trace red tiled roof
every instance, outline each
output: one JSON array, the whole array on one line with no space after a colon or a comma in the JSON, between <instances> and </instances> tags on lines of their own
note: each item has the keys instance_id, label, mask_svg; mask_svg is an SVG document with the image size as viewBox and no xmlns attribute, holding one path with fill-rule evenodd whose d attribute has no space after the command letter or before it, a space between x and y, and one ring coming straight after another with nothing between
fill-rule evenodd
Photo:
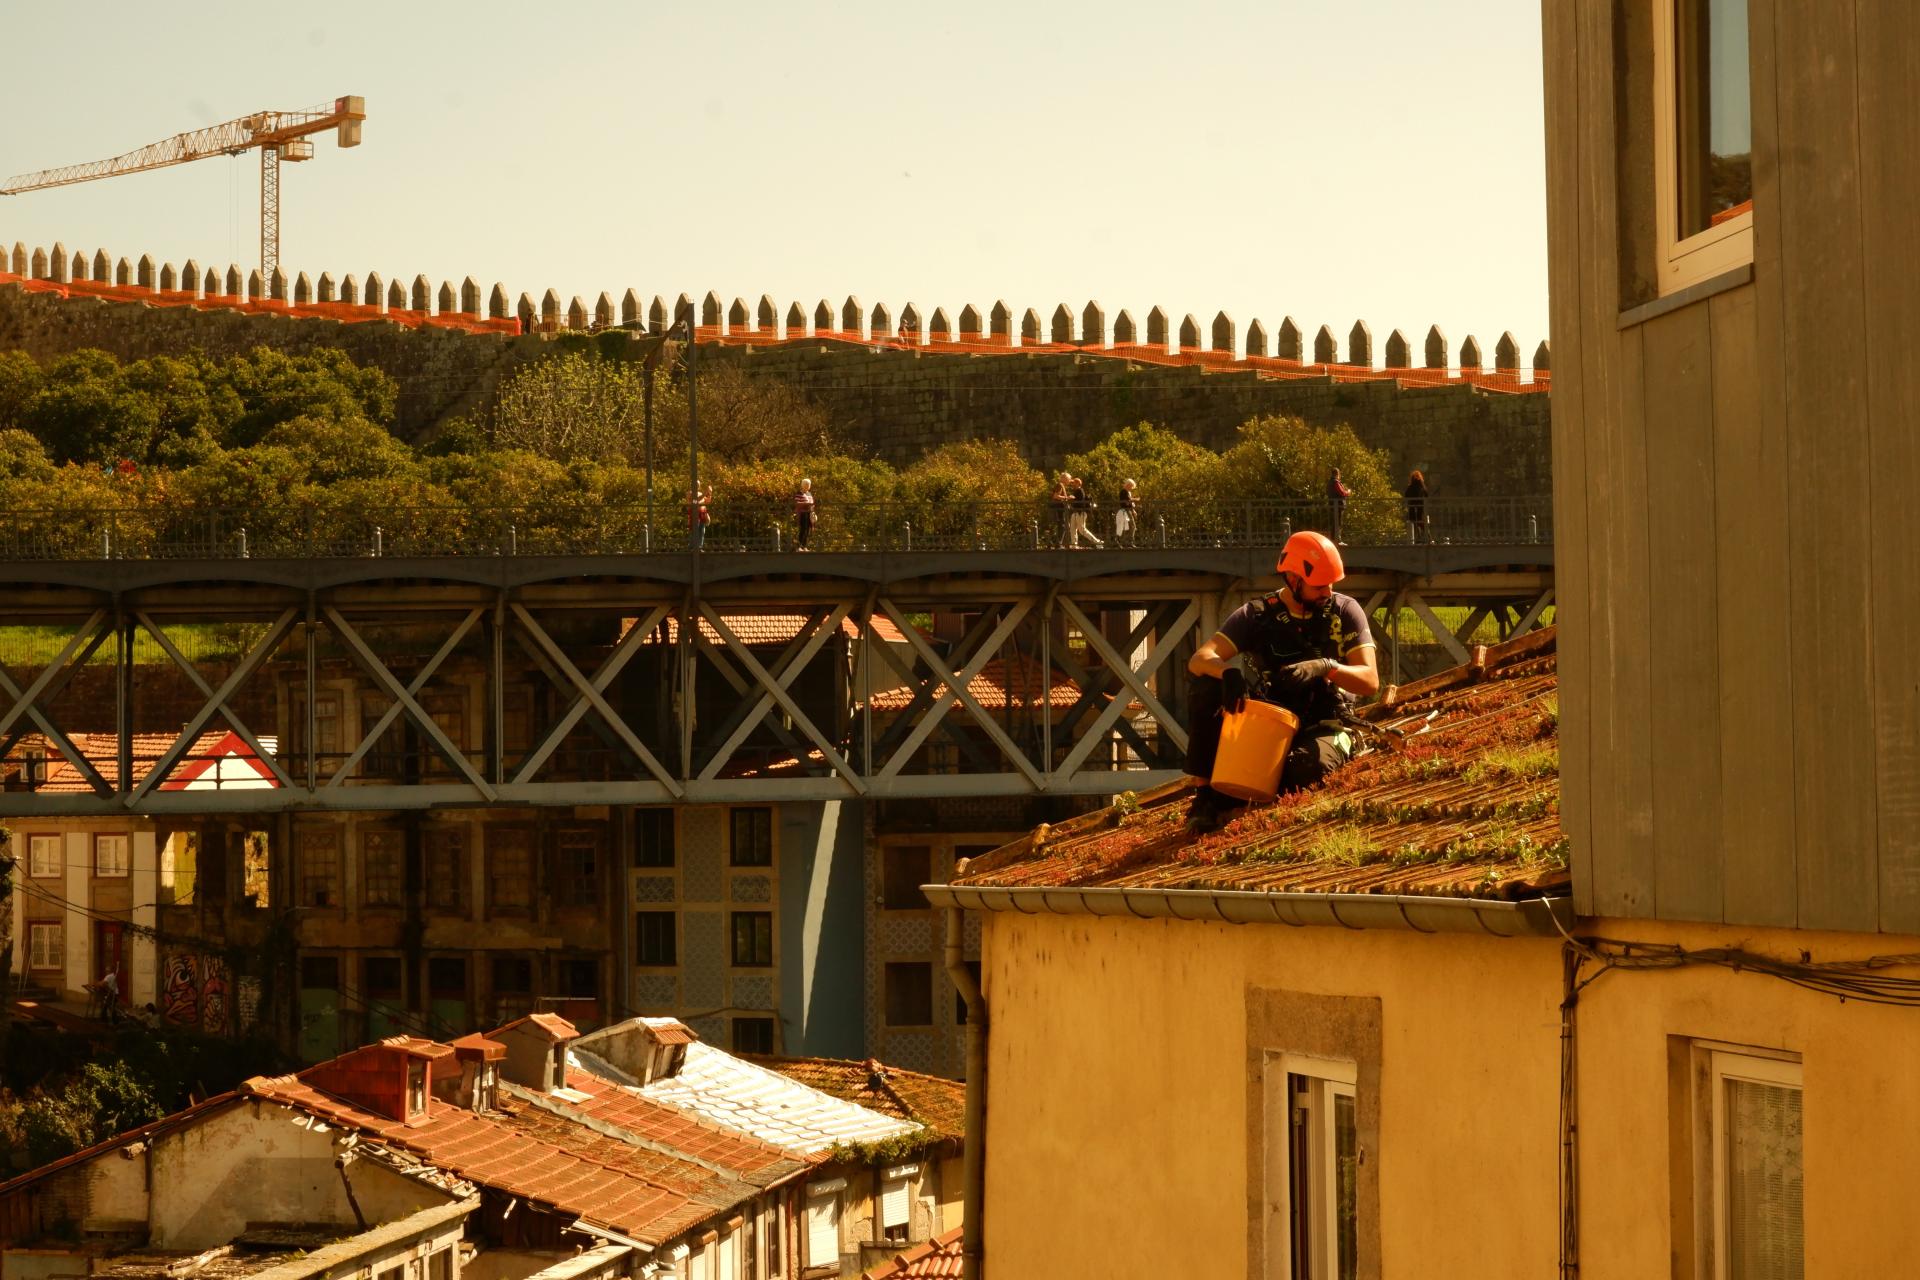
<instances>
[{"instance_id":1,"label":"red tiled roof","mask_svg":"<svg viewBox=\"0 0 1920 1280\"><path fill-rule=\"evenodd\" d=\"M216 770L227 758L236 761L270 785L277 786L271 770L251 752L239 735L230 731L211 731L199 736L159 789L165 791L191 790L198 781L204 788L217 784L211 779L201 782L205 774ZM27 735L22 741L45 755L44 782L33 790L49 794L88 794L92 790L84 776L44 735ZM108 733L69 733L69 741L109 785L118 787L118 736ZM131 736L132 771L137 778L153 767L175 742L175 733L136 733ZM262 741L269 753L277 749L272 741ZM17 753L8 763L15 765L21 758Z\"/></svg>"},{"instance_id":2,"label":"red tiled roof","mask_svg":"<svg viewBox=\"0 0 1920 1280\"><path fill-rule=\"evenodd\" d=\"M426 1119L409 1124L374 1114L314 1087L298 1077L251 1078L241 1086L241 1092L279 1102L339 1126L352 1128L467 1179L628 1234L650 1244L660 1244L715 1213L714 1207L685 1188L686 1177L655 1180L634 1170L635 1160L608 1161L609 1147L592 1153L575 1150L575 1140L562 1145L515 1124L516 1105L504 1098L497 1114L476 1113L430 1097Z\"/></svg>"},{"instance_id":3,"label":"red tiled roof","mask_svg":"<svg viewBox=\"0 0 1920 1280\"><path fill-rule=\"evenodd\" d=\"M646 1020L646 1026L656 1042L664 1045L683 1044L695 1042L699 1038L689 1027L675 1019L663 1018L655 1018Z\"/></svg>"},{"instance_id":4,"label":"red tiled roof","mask_svg":"<svg viewBox=\"0 0 1920 1280\"><path fill-rule=\"evenodd\" d=\"M862 1280L932 1280L963 1275L962 1241L965 1227L957 1227L862 1273Z\"/></svg>"},{"instance_id":5,"label":"red tiled roof","mask_svg":"<svg viewBox=\"0 0 1920 1280\"><path fill-rule=\"evenodd\" d=\"M1011 659L991 659L968 684L968 691L984 709L995 710L1039 705L1044 699L1052 708L1064 709L1073 706L1080 698L1080 690L1070 678L1056 669L1049 687L1042 691L1041 663L1022 654ZM902 711L909 706L916 691L913 686L903 685L873 693L871 701L874 709L880 711Z\"/></svg>"},{"instance_id":6,"label":"red tiled roof","mask_svg":"<svg viewBox=\"0 0 1920 1280\"><path fill-rule=\"evenodd\" d=\"M720 614L726 625L744 644L754 647L784 645L796 638L811 621L810 615L802 613L724 613ZM888 643L906 643L906 639L891 619L877 612L869 620L873 638ZM677 616L670 615L662 621L667 644L677 644L679 637L679 621ZM704 617L699 620L700 636L715 645L722 643L718 630ZM845 639L857 639L862 632L855 619L849 617L841 621L839 632ZM620 635L624 637L639 620L632 618L622 619Z\"/></svg>"},{"instance_id":7,"label":"red tiled roof","mask_svg":"<svg viewBox=\"0 0 1920 1280\"><path fill-rule=\"evenodd\" d=\"M942 1137L961 1137L965 1132L965 1083L890 1066L870 1058L863 1061L819 1058L742 1055L747 1059L809 1087L878 1112L925 1125Z\"/></svg>"},{"instance_id":8,"label":"red tiled roof","mask_svg":"<svg viewBox=\"0 0 1920 1280\"><path fill-rule=\"evenodd\" d=\"M721 1128L682 1109L625 1088L570 1065L566 1081L568 1088L589 1096L584 1100L567 1104L589 1119L611 1125L651 1141L663 1143L682 1153L718 1164L748 1179L762 1178L801 1155L741 1131Z\"/></svg>"},{"instance_id":9,"label":"red tiled roof","mask_svg":"<svg viewBox=\"0 0 1920 1280\"><path fill-rule=\"evenodd\" d=\"M1356 758L1319 786L1246 811L1217 832L1194 838L1182 825L1188 783L1173 784L1031 835L970 863L956 885L1111 887L1399 894L1514 899L1564 892L1569 882L1558 816L1558 713L1554 634L1550 628L1487 650L1485 660L1394 691L1364 714L1372 723L1407 734L1402 743Z\"/></svg>"},{"instance_id":10,"label":"red tiled roof","mask_svg":"<svg viewBox=\"0 0 1920 1280\"><path fill-rule=\"evenodd\" d=\"M580 1033L573 1023L557 1014L545 1012L536 1012L525 1015L487 1033L488 1038L498 1040L502 1033L525 1024L529 1024L543 1031L555 1041L568 1041L578 1038Z\"/></svg>"}]
</instances>

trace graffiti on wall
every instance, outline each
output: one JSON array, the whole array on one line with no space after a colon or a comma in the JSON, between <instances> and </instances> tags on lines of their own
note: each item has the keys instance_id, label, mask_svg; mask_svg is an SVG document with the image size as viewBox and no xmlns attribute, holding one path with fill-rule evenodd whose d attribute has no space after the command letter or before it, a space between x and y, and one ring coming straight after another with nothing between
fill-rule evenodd
<instances>
[{"instance_id":1,"label":"graffiti on wall","mask_svg":"<svg viewBox=\"0 0 1920 1280\"><path fill-rule=\"evenodd\" d=\"M176 951L167 957L163 966L161 1012L167 1022L218 1035L229 1032L229 975L224 961L217 957Z\"/></svg>"}]
</instances>

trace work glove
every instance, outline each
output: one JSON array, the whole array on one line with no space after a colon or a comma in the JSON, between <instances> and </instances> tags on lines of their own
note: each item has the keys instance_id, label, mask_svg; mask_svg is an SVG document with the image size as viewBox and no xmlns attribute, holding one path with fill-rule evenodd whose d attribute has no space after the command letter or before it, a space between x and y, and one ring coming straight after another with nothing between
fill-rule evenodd
<instances>
[{"instance_id":1,"label":"work glove","mask_svg":"<svg viewBox=\"0 0 1920 1280\"><path fill-rule=\"evenodd\" d=\"M1286 674L1303 686L1310 686L1313 681L1324 680L1329 672L1339 665L1335 660L1323 658L1295 662L1284 669Z\"/></svg>"},{"instance_id":2,"label":"work glove","mask_svg":"<svg viewBox=\"0 0 1920 1280\"><path fill-rule=\"evenodd\" d=\"M1281 668L1271 678L1271 686L1283 703L1297 710L1315 696L1329 671L1338 664L1328 659L1312 659L1294 663Z\"/></svg>"},{"instance_id":3,"label":"work glove","mask_svg":"<svg viewBox=\"0 0 1920 1280\"><path fill-rule=\"evenodd\" d=\"M1248 684L1244 673L1239 667L1228 667L1220 677L1222 686L1222 710L1230 714L1239 712L1244 709L1248 694Z\"/></svg>"}]
</instances>

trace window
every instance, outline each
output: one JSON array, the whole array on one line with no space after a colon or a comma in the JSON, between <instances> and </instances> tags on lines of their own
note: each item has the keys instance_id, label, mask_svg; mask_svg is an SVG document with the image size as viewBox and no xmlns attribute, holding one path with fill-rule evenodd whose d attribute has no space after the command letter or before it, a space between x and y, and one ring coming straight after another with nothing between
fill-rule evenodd
<instances>
[{"instance_id":1,"label":"window","mask_svg":"<svg viewBox=\"0 0 1920 1280\"><path fill-rule=\"evenodd\" d=\"M30 923L28 927L29 945L29 966L35 970L58 969L64 967L64 926L59 923Z\"/></svg>"},{"instance_id":2,"label":"window","mask_svg":"<svg viewBox=\"0 0 1920 1280\"><path fill-rule=\"evenodd\" d=\"M929 910L930 904L919 886L931 882L931 849L926 846L885 846L882 850L883 908L890 910Z\"/></svg>"},{"instance_id":3,"label":"window","mask_svg":"<svg viewBox=\"0 0 1920 1280\"><path fill-rule=\"evenodd\" d=\"M555 974L559 988L559 994L570 999L598 999L600 983L600 965L598 960L591 958L567 957L556 962Z\"/></svg>"},{"instance_id":4,"label":"window","mask_svg":"<svg viewBox=\"0 0 1920 1280\"><path fill-rule=\"evenodd\" d=\"M491 990L494 1007L494 1017L499 1022L504 1023L531 1011L533 1004L533 972L531 959L521 956L497 956L491 962Z\"/></svg>"},{"instance_id":5,"label":"window","mask_svg":"<svg viewBox=\"0 0 1920 1280\"><path fill-rule=\"evenodd\" d=\"M376 1010L391 1017L403 1016L401 1005L404 1000L402 977L403 963L398 957L384 956L369 956L364 959L362 972L366 997Z\"/></svg>"},{"instance_id":6,"label":"window","mask_svg":"<svg viewBox=\"0 0 1920 1280\"><path fill-rule=\"evenodd\" d=\"M759 1054L771 1054L775 1052L775 1027L773 1017L734 1017L731 1022L731 1048L734 1053Z\"/></svg>"},{"instance_id":7,"label":"window","mask_svg":"<svg viewBox=\"0 0 1920 1280\"><path fill-rule=\"evenodd\" d=\"M336 765L341 752L340 738L342 699L338 691L319 691L314 697L312 706L313 732L313 749L324 772L328 764L327 757L334 757ZM289 735L290 755L303 755L307 748L307 703L304 693L291 694Z\"/></svg>"},{"instance_id":8,"label":"window","mask_svg":"<svg viewBox=\"0 0 1920 1280\"><path fill-rule=\"evenodd\" d=\"M310 907L331 907L340 905L340 886L342 833L338 827L311 827L300 829L296 838L299 885L299 905Z\"/></svg>"},{"instance_id":9,"label":"window","mask_svg":"<svg viewBox=\"0 0 1920 1280\"><path fill-rule=\"evenodd\" d=\"M919 1171L918 1164L907 1164L885 1169L881 1175L879 1226L885 1241L903 1243L910 1237L911 1180Z\"/></svg>"},{"instance_id":10,"label":"window","mask_svg":"<svg viewBox=\"0 0 1920 1280\"><path fill-rule=\"evenodd\" d=\"M844 1179L835 1178L830 1181L808 1185L807 1207L806 1266L815 1267L839 1264L840 1246L841 1193L846 1185Z\"/></svg>"},{"instance_id":11,"label":"window","mask_svg":"<svg viewBox=\"0 0 1920 1280\"><path fill-rule=\"evenodd\" d=\"M1358 1184L1359 1162L1355 1063L1291 1055L1270 1056L1266 1069L1266 1172L1268 1211L1266 1234L1267 1276L1294 1280L1348 1280L1358 1274Z\"/></svg>"},{"instance_id":12,"label":"window","mask_svg":"<svg viewBox=\"0 0 1920 1280\"><path fill-rule=\"evenodd\" d=\"M437 827L424 830L422 836L424 858L426 900L428 908L439 911L458 912L464 910L467 874L465 854L466 831L457 827Z\"/></svg>"},{"instance_id":13,"label":"window","mask_svg":"<svg viewBox=\"0 0 1920 1280\"><path fill-rule=\"evenodd\" d=\"M1689 1046L1689 1122L1693 1153L1696 1275L1713 1280L1771 1280L1803 1274L1801 1064L1768 1051L1692 1042Z\"/></svg>"},{"instance_id":14,"label":"window","mask_svg":"<svg viewBox=\"0 0 1920 1280\"><path fill-rule=\"evenodd\" d=\"M772 917L771 912L732 912L731 917L732 945L732 964L741 967L765 967L773 964Z\"/></svg>"},{"instance_id":15,"label":"window","mask_svg":"<svg viewBox=\"0 0 1920 1280\"><path fill-rule=\"evenodd\" d=\"M415 1061L408 1063L407 1090L408 1117L418 1117L426 1111L426 1066L424 1062Z\"/></svg>"},{"instance_id":16,"label":"window","mask_svg":"<svg viewBox=\"0 0 1920 1280\"><path fill-rule=\"evenodd\" d=\"M53 878L63 875L63 838L58 835L31 835L29 839L29 876L40 878Z\"/></svg>"},{"instance_id":17,"label":"window","mask_svg":"<svg viewBox=\"0 0 1920 1280\"><path fill-rule=\"evenodd\" d=\"M406 718L404 712L394 718L362 757L360 775L367 777L390 778L401 776L404 770ZM370 732L393 701L381 693L366 692L359 698L360 728L362 733Z\"/></svg>"},{"instance_id":18,"label":"window","mask_svg":"<svg viewBox=\"0 0 1920 1280\"><path fill-rule=\"evenodd\" d=\"M595 906L601 899L599 875L601 832L599 828L572 828L559 831L555 853L555 890L558 903L564 906Z\"/></svg>"},{"instance_id":19,"label":"window","mask_svg":"<svg viewBox=\"0 0 1920 1280\"><path fill-rule=\"evenodd\" d=\"M113 835L102 834L94 836L95 874L101 877L126 877L128 873L128 837L124 835Z\"/></svg>"},{"instance_id":20,"label":"window","mask_svg":"<svg viewBox=\"0 0 1920 1280\"><path fill-rule=\"evenodd\" d=\"M495 910L523 911L530 907L532 900L531 871L531 833L527 828L491 826L486 831L486 849L488 877L488 906Z\"/></svg>"},{"instance_id":21,"label":"window","mask_svg":"<svg viewBox=\"0 0 1920 1280\"><path fill-rule=\"evenodd\" d=\"M1654 41L1657 223L1660 243L1659 282L1661 293L1669 293L1753 261L1752 101L1748 52L1748 0L1656 0Z\"/></svg>"},{"instance_id":22,"label":"window","mask_svg":"<svg viewBox=\"0 0 1920 1280\"><path fill-rule=\"evenodd\" d=\"M403 835L397 830L369 829L361 833L362 875L362 896L364 905L372 907L396 907L402 905Z\"/></svg>"},{"instance_id":23,"label":"window","mask_svg":"<svg viewBox=\"0 0 1920 1280\"><path fill-rule=\"evenodd\" d=\"M675 810L669 808L643 808L635 811L634 866L638 868L671 868L675 866L676 856Z\"/></svg>"},{"instance_id":24,"label":"window","mask_svg":"<svg viewBox=\"0 0 1920 1280\"><path fill-rule=\"evenodd\" d=\"M427 975L429 999L434 1002L449 1001L465 1001L467 997L467 960L463 957L441 957L431 957L428 962Z\"/></svg>"},{"instance_id":25,"label":"window","mask_svg":"<svg viewBox=\"0 0 1920 1280\"><path fill-rule=\"evenodd\" d=\"M671 910L650 910L637 912L635 918L634 965L658 968L677 965L677 913Z\"/></svg>"},{"instance_id":26,"label":"window","mask_svg":"<svg viewBox=\"0 0 1920 1280\"><path fill-rule=\"evenodd\" d=\"M730 814L731 827L730 864L737 867L772 866L772 809L764 807L734 808Z\"/></svg>"},{"instance_id":27,"label":"window","mask_svg":"<svg viewBox=\"0 0 1920 1280\"><path fill-rule=\"evenodd\" d=\"M932 1024L932 965L927 962L890 962L885 967L885 1000L887 1026L926 1026Z\"/></svg>"},{"instance_id":28,"label":"window","mask_svg":"<svg viewBox=\"0 0 1920 1280\"><path fill-rule=\"evenodd\" d=\"M439 1249L428 1257L426 1271L426 1280L452 1280L453 1272L452 1264L453 1247Z\"/></svg>"}]
</instances>

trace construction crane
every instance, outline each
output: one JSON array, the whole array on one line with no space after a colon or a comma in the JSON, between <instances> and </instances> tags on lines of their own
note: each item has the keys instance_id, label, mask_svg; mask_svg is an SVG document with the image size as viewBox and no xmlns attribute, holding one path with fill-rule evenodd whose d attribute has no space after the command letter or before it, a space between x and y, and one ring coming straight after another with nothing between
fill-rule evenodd
<instances>
[{"instance_id":1,"label":"construction crane","mask_svg":"<svg viewBox=\"0 0 1920 1280\"><path fill-rule=\"evenodd\" d=\"M183 133L113 158L14 176L0 190L0 195L12 195L164 167L218 155L238 156L258 148L261 162L261 276L270 279L279 262L279 170L281 163L310 160L316 152L310 136L337 129L336 142L342 148L360 145L365 98L355 95L341 97L315 107L297 111L262 111L227 122Z\"/></svg>"}]
</instances>

